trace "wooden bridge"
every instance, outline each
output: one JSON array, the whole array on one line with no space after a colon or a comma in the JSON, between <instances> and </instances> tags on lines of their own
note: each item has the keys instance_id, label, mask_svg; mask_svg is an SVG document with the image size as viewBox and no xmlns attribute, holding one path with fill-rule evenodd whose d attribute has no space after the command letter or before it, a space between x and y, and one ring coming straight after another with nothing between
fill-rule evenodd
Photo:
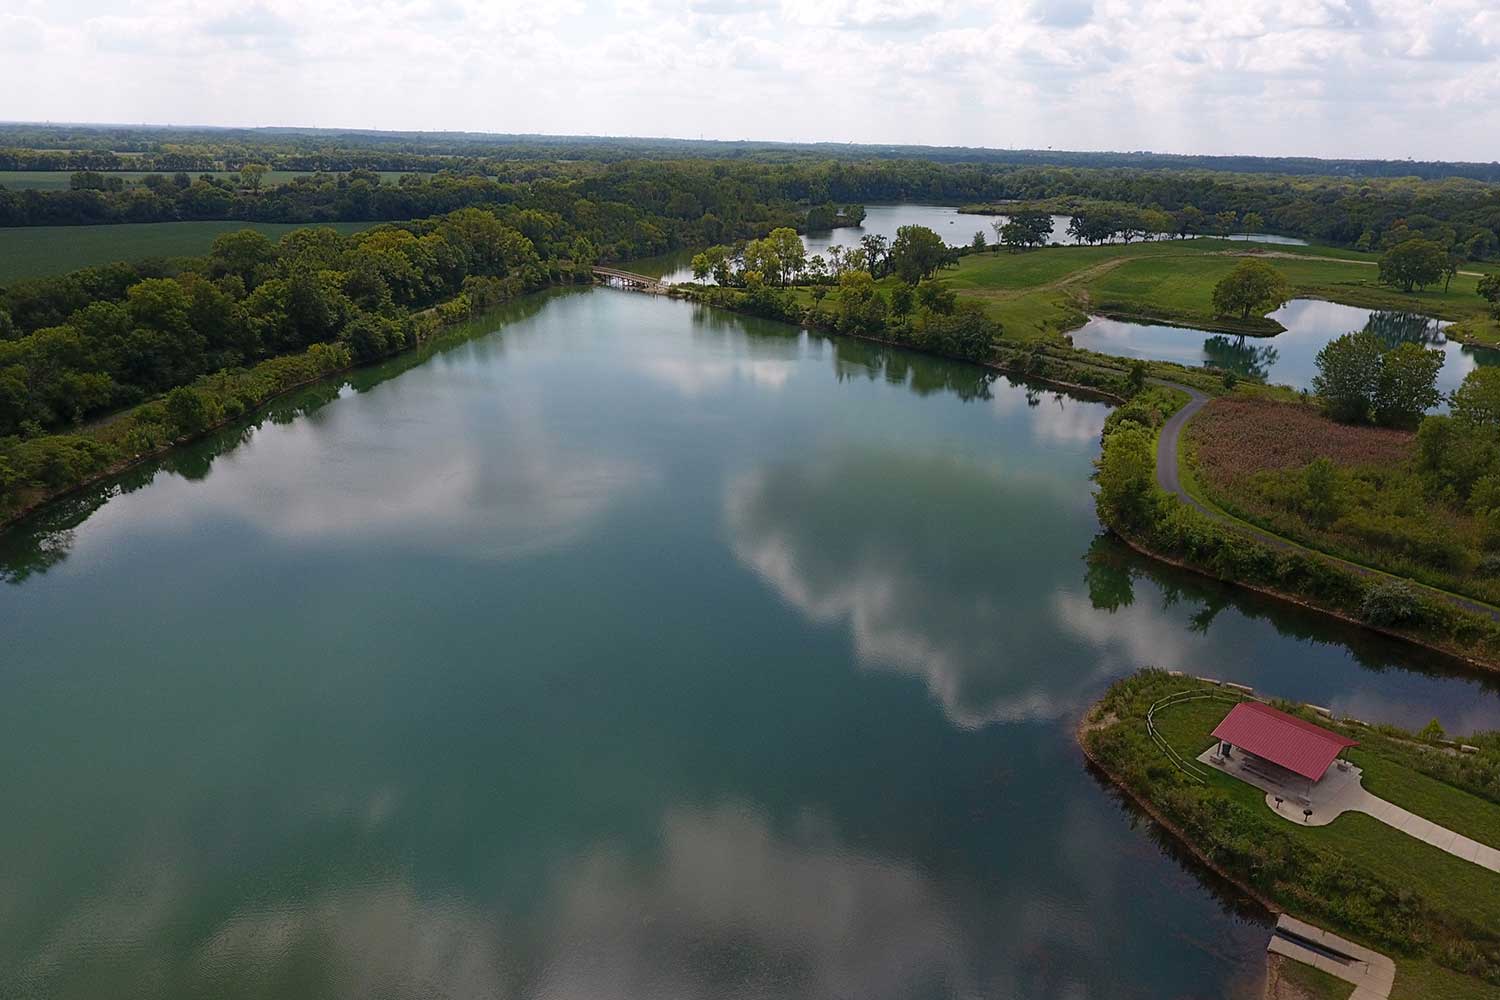
<instances>
[{"instance_id":1,"label":"wooden bridge","mask_svg":"<svg viewBox=\"0 0 1500 1000\"><path fill-rule=\"evenodd\" d=\"M656 278L610 267L595 266L591 269L595 277L607 283L650 292L654 294L667 292L670 287Z\"/></svg>"}]
</instances>

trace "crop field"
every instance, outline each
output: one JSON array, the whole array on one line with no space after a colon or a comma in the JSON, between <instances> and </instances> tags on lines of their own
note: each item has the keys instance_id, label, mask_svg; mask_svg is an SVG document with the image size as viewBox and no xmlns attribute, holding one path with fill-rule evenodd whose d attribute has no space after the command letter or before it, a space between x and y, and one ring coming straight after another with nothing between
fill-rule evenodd
<instances>
[{"instance_id":1,"label":"crop field","mask_svg":"<svg viewBox=\"0 0 1500 1000\"><path fill-rule=\"evenodd\" d=\"M34 190L53 191L69 189L72 171L0 171L0 187L12 190ZM296 177L310 175L313 171L292 171L274 170L262 175L262 186L270 186L284 183ZM137 182L151 173L164 173L171 175L172 171L109 171L105 176L122 178L127 184ZM220 171L189 171L190 176L197 177L206 174L210 176L235 179L240 175L236 172ZM403 171L379 171L383 181L393 182L403 176Z\"/></svg>"},{"instance_id":2,"label":"crop field","mask_svg":"<svg viewBox=\"0 0 1500 1000\"><path fill-rule=\"evenodd\" d=\"M217 235L246 228L256 229L273 239L302 226L293 224L208 221L91 226L0 228L0 284L27 278L62 273L82 267L154 257L190 256L206 253ZM357 232L377 223L328 223L342 233Z\"/></svg>"}]
</instances>

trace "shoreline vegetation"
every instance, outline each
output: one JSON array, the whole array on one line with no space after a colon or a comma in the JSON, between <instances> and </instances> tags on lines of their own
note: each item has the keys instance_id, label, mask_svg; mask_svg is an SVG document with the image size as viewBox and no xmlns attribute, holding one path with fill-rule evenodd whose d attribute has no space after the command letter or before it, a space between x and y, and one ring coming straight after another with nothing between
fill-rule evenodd
<instances>
[{"instance_id":1,"label":"shoreline vegetation","mask_svg":"<svg viewBox=\"0 0 1500 1000\"><path fill-rule=\"evenodd\" d=\"M22 521L81 492L143 464L163 458L260 411L288 395L329 378L376 365L436 343L456 327L479 318L514 299L507 297L476 300L461 295L415 315L406 338L379 354L355 356L346 344L316 343L300 354L271 358L247 370L215 372L188 386L217 400L217 418L182 430L180 435L156 441L144 450L121 455L77 480L54 488L32 486L16 492L21 499L0 512L0 535ZM166 396L112 414L74 435L90 437L103 445L129 440L137 422L156 427L165 424L157 410L166 406ZM573 283L559 280L528 295Z\"/></svg>"},{"instance_id":2,"label":"shoreline vegetation","mask_svg":"<svg viewBox=\"0 0 1500 1000\"><path fill-rule=\"evenodd\" d=\"M1212 519L1164 491L1157 481L1157 439L1161 428L1178 406L1173 400L1150 401L1117 409L1106 422L1100 456L1096 464L1096 511L1102 525L1138 552L1161 562L1326 614L1435 651L1485 672L1500 672L1500 622L1381 574L1360 574L1335 563L1321 553L1296 546L1277 548L1229 524Z\"/></svg>"},{"instance_id":3,"label":"shoreline vegetation","mask_svg":"<svg viewBox=\"0 0 1500 1000\"><path fill-rule=\"evenodd\" d=\"M1442 996L1462 1000L1493 995L1500 979L1500 876L1420 843L1362 814L1346 814L1324 827L1304 827L1274 814L1258 789L1213 771L1205 782L1184 773L1150 737L1144 721L1149 706L1183 692L1196 696L1155 712L1157 732L1177 754L1189 759L1213 744L1210 731L1232 702L1250 697L1220 683L1147 668L1115 682L1078 722L1075 735L1089 765L1205 866L1269 914L1287 911L1396 958L1398 975L1392 997L1401 1000ZM1364 784L1372 793L1441 822L1465 824L1464 834L1492 844L1500 840L1500 732L1467 735L1474 752L1462 752L1438 730L1414 734L1391 726L1333 719L1306 706L1276 701L1277 707L1361 741L1345 755L1364 770Z\"/></svg>"}]
</instances>

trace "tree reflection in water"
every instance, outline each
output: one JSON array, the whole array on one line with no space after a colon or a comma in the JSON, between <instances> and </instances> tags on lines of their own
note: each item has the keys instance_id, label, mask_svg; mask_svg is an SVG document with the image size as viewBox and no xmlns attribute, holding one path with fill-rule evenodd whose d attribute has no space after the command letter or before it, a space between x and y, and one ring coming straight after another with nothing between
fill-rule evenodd
<instances>
[{"instance_id":1,"label":"tree reflection in water","mask_svg":"<svg viewBox=\"0 0 1500 1000\"><path fill-rule=\"evenodd\" d=\"M1270 371L1279 359L1279 353L1274 346L1250 343L1244 335L1233 337L1222 335L1212 335L1205 340L1203 350L1207 365L1234 372L1240 376L1258 381L1265 381Z\"/></svg>"}]
</instances>

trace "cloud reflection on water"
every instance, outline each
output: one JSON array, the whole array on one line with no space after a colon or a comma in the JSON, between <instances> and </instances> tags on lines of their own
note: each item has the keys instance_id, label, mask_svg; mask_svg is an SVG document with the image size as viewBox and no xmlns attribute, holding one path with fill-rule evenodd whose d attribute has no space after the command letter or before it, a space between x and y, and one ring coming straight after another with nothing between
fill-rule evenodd
<instances>
[{"instance_id":1,"label":"cloud reflection on water","mask_svg":"<svg viewBox=\"0 0 1500 1000\"><path fill-rule=\"evenodd\" d=\"M808 619L822 624L846 623L859 659L867 665L920 676L955 724L971 729L993 721L1059 717L1075 704L1087 677L1036 669L1035 663L1057 659L1047 593L1057 569L1052 533L1074 527L1055 511L1077 505L1077 498L1055 479L951 458L872 451L755 469L728 482L725 498L725 520L733 554ZM1002 513L1014 526L998 531L993 518ZM1015 586L1015 577L1035 579L1034 590Z\"/></svg>"}]
</instances>

